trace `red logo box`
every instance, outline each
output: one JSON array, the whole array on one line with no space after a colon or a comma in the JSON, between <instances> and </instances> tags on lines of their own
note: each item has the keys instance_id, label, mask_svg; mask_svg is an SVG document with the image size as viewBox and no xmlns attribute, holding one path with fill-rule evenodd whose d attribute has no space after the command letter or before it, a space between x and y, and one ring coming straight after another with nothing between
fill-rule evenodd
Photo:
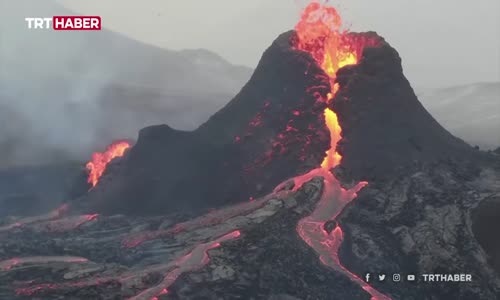
<instances>
[{"instance_id":1,"label":"red logo box","mask_svg":"<svg viewBox=\"0 0 500 300\"><path fill-rule=\"evenodd\" d=\"M54 30L101 30L101 17L97 16L53 16L52 24Z\"/></svg>"}]
</instances>

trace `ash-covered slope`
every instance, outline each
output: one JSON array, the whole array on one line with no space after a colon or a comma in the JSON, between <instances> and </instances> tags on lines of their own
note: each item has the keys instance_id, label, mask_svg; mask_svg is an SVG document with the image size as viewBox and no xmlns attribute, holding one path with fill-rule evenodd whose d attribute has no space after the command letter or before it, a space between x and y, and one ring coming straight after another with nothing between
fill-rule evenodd
<instances>
[{"instance_id":1,"label":"ash-covered slope","mask_svg":"<svg viewBox=\"0 0 500 300\"><path fill-rule=\"evenodd\" d=\"M303 173L319 165L329 144L328 132L324 125L322 112L326 105L317 99L330 91L328 79L306 54L290 49L290 32L279 37L264 54L252 78L236 97L198 129L193 132L176 131L165 124L141 129L136 145L118 162L112 165L96 187L91 190L84 201L90 204L89 211L105 213L157 214L179 210L197 210L227 203L247 200L251 197L257 197L269 192L285 178Z\"/></svg>"}]
</instances>

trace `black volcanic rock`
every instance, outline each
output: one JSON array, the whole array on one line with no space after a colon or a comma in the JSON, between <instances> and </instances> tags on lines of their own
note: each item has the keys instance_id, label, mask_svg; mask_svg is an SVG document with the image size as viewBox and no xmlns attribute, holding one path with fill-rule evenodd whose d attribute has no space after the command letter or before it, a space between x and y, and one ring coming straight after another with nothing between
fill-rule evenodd
<instances>
[{"instance_id":1,"label":"black volcanic rock","mask_svg":"<svg viewBox=\"0 0 500 300\"><path fill-rule=\"evenodd\" d=\"M280 36L265 52L253 76L236 97L195 131L189 132L175 130L165 125L155 126L141 130L137 143L119 162L110 167L97 186L87 195L88 211L104 213L153 214L183 210L197 210L247 200L251 197L257 197L269 192L284 179L303 173L319 165L329 145L329 135L324 123L323 111L326 105L320 99L330 91L329 79L307 54L293 50L290 45L292 31Z\"/></svg>"},{"instance_id":2,"label":"black volcanic rock","mask_svg":"<svg viewBox=\"0 0 500 300\"><path fill-rule=\"evenodd\" d=\"M341 88L333 102L333 109L337 112L344 136L337 150L343 155L342 166L359 179L369 179L394 176L398 170L412 166L415 162L422 163L446 159L463 160L473 160L479 156L477 151L445 130L424 108L417 98L409 82L404 76L400 58L396 50L384 41L380 47L365 49L361 60L358 64L340 69L337 74L337 80Z\"/></svg>"},{"instance_id":3,"label":"black volcanic rock","mask_svg":"<svg viewBox=\"0 0 500 300\"><path fill-rule=\"evenodd\" d=\"M500 168L500 161L499 157L496 157L496 162L489 168L483 171L483 175L475 181L483 188L483 192L481 195L484 199L474 210L472 216L472 229L476 238L488 256L488 260L499 275L500 273L500 242L496 233L496 229L500 226Z\"/></svg>"},{"instance_id":4,"label":"black volcanic rock","mask_svg":"<svg viewBox=\"0 0 500 300\"><path fill-rule=\"evenodd\" d=\"M395 299L500 299L500 281L498 275L489 263L486 251L499 249L494 227L498 225L493 216L498 207L481 217L485 218L477 222L478 215L473 213L475 207L483 202L487 202L492 194L497 194L500 190L500 184L492 184L492 180L498 180L500 173L486 168L478 175L478 168L449 162L428 163L413 170L403 170L389 180L371 182L343 212L339 220L345 230L345 239L340 251L340 259L346 268L357 274L362 274L366 272L391 274L400 273L404 281L398 283L388 282L374 282L374 287L388 293ZM423 274L471 274L472 282L424 282ZM405 280L406 274L417 274L417 281L412 283ZM497 267L497 257L490 261ZM492 205L481 205L483 209Z\"/></svg>"},{"instance_id":5,"label":"black volcanic rock","mask_svg":"<svg viewBox=\"0 0 500 300\"><path fill-rule=\"evenodd\" d=\"M317 254L297 234L297 223L316 209L324 188L324 180L317 176L294 192L289 190L293 185L287 184L284 189L263 198L222 208L196 218L187 220L178 214L146 217L115 215L81 220L81 216L67 216L54 220L33 220L21 227L0 226L0 299L127 299L149 289L159 299L323 299L369 300L371 296L341 272L324 266ZM339 257L343 266L361 278L366 272L390 274L401 273L404 281L369 282L373 287L393 299L443 300L454 299L499 299L500 287L498 276L487 264L487 256L472 235L470 210L491 195L500 193L500 185L490 185L491 179L498 183L499 171L490 171L477 176L476 171L444 163L429 165L412 174L400 174L387 184L370 183L336 220L342 226L344 237ZM470 274L473 282L424 282L420 274ZM198 246L208 244L214 245L199 262L190 258L199 256ZM234 238L215 244L218 238L236 230L240 233ZM175 266L187 261L191 267L181 268L179 276L175 277ZM405 274L417 274L417 282L406 282ZM176 278L166 287L163 278ZM481 225L495 225L491 217ZM490 228L488 232L494 239L496 230ZM140 240L137 244L124 243L131 240ZM497 246L496 241L483 246ZM168 290L168 294L160 294L163 288ZM153 299L142 295L136 299ZM334 226L333 222L327 222L327 227ZM23 219L13 220L22 223Z\"/></svg>"}]
</instances>

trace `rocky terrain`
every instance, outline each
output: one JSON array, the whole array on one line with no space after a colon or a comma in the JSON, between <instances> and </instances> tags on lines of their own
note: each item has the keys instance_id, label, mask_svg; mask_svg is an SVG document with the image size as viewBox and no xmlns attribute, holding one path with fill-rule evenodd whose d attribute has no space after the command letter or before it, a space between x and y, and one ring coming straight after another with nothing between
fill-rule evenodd
<instances>
[{"instance_id":1,"label":"rocky terrain","mask_svg":"<svg viewBox=\"0 0 500 300\"><path fill-rule=\"evenodd\" d=\"M308 45L298 23L296 30L281 34L266 51L250 80L235 98L194 131L181 131L164 124L141 129L136 143L108 165L95 187L89 188L85 177L75 179L67 202L47 214L28 217L2 217L0 223L0 299L370 299L374 300L500 299L499 259L495 233L500 190L500 160L497 152L482 152L450 134L423 107L404 76L399 53L375 33L342 33L338 39L350 42L347 46L334 40L335 51L351 50L347 53L360 59L332 72L318 62L317 52L307 47L324 46L324 39L312 39ZM438 274L471 274L472 282L423 282L422 273ZM417 282L363 281L367 272L374 275L417 274ZM312 3L305 11L313 11L321 5ZM335 17L337 12L331 8L326 10Z\"/></svg>"},{"instance_id":2,"label":"rocky terrain","mask_svg":"<svg viewBox=\"0 0 500 300\"><path fill-rule=\"evenodd\" d=\"M321 264L317 254L302 241L296 231L297 223L315 209L322 194L323 182L318 176L295 191L293 181L265 197L225 208L193 219L188 215L173 215L157 217L100 216L96 215L67 216L63 210L39 218L3 220L16 226L0 226L0 268L0 299L148 299L240 299L370 299L369 295L349 279ZM389 281L373 284L375 288L394 299L496 299L500 294L498 276L487 264L487 257L471 233L471 211L483 200L500 192L500 172L442 163L417 169L388 183L368 185L353 203L347 207L338 220L346 231L346 237L339 256L343 264L360 277L366 272L381 273L471 273L474 282L457 284L395 283ZM324 230L335 230L335 222Z\"/></svg>"}]
</instances>

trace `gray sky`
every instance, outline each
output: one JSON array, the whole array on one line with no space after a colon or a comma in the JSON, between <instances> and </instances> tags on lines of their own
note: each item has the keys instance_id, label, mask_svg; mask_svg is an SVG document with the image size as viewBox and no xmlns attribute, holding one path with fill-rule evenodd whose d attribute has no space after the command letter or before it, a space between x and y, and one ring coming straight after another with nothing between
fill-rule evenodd
<instances>
[{"instance_id":1,"label":"gray sky","mask_svg":"<svg viewBox=\"0 0 500 300\"><path fill-rule=\"evenodd\" d=\"M377 0L339 0L330 2L340 8L345 24L351 24L351 28L356 31L375 30L395 47L403 58L405 73L415 87L437 87L482 81L500 81L500 0ZM82 14L102 16L104 26L142 41L170 49L195 48L205 48L215 51L233 63L255 67L263 51L279 33L293 28L299 16L301 8L307 0L132 0L57 0L63 5Z\"/></svg>"}]
</instances>

